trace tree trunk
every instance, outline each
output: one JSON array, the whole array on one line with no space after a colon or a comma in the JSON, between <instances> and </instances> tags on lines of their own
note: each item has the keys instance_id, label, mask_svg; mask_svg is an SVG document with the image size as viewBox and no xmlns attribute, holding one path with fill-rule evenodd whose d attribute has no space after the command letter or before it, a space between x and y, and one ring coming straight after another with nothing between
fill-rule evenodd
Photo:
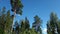
<instances>
[{"instance_id":1,"label":"tree trunk","mask_svg":"<svg viewBox=\"0 0 60 34\"><path fill-rule=\"evenodd\" d=\"M14 11L14 15L12 19L13 19L12 29L11 32L13 33L14 21L14 20L16 13L16 8Z\"/></svg>"}]
</instances>

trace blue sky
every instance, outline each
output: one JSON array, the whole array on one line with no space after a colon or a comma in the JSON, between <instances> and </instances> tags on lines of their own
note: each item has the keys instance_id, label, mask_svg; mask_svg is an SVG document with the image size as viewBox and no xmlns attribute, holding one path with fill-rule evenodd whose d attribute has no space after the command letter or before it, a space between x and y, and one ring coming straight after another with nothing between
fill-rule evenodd
<instances>
[{"instance_id":1,"label":"blue sky","mask_svg":"<svg viewBox=\"0 0 60 34\"><path fill-rule=\"evenodd\" d=\"M60 19L60 0L22 0L22 4L24 5L23 10L23 15L22 16L18 15L17 14L15 20L16 20L20 21L18 20L23 19L26 17L28 18L30 22L30 26L32 27L32 23L34 22L34 18L32 18L36 15L38 15L41 19L43 21L42 24L43 25L42 28L43 34L46 34L46 24L49 19L50 13L53 12L57 13L57 14ZM4 5L8 11L9 10L11 9L10 0L0 0L0 10ZM12 15L12 12L11 13Z\"/></svg>"}]
</instances>

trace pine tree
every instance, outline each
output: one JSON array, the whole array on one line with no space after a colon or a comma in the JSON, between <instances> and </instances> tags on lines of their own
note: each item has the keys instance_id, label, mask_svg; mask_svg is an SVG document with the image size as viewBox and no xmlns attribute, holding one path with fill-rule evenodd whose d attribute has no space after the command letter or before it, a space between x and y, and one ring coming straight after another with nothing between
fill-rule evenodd
<instances>
[{"instance_id":1,"label":"pine tree","mask_svg":"<svg viewBox=\"0 0 60 34\"><path fill-rule=\"evenodd\" d=\"M34 28L31 28L30 32L29 30L30 34L38 34L35 30Z\"/></svg>"},{"instance_id":2,"label":"pine tree","mask_svg":"<svg viewBox=\"0 0 60 34\"><path fill-rule=\"evenodd\" d=\"M58 17L57 16L53 11L50 15L50 20L48 24L47 25L47 33L50 34L57 34L57 30L58 24L57 26L58 21Z\"/></svg>"},{"instance_id":3,"label":"pine tree","mask_svg":"<svg viewBox=\"0 0 60 34\"><path fill-rule=\"evenodd\" d=\"M56 27L57 29L56 24L58 19L56 14L52 12L50 16L50 24L52 31L51 30L52 34L56 34Z\"/></svg>"},{"instance_id":4,"label":"pine tree","mask_svg":"<svg viewBox=\"0 0 60 34\"><path fill-rule=\"evenodd\" d=\"M3 34L4 34L5 24L5 15L6 17L5 13L6 9L7 8L3 7L1 12L1 16L0 19L1 17L0 22L0 28L1 26L0 30L1 29L0 33Z\"/></svg>"},{"instance_id":5,"label":"pine tree","mask_svg":"<svg viewBox=\"0 0 60 34\"><path fill-rule=\"evenodd\" d=\"M9 9L7 12L6 9L7 8L3 7L1 12L0 19L0 29L1 29L0 33L5 34L10 34L11 30L10 28L11 28L12 21L11 20L10 13Z\"/></svg>"},{"instance_id":6,"label":"pine tree","mask_svg":"<svg viewBox=\"0 0 60 34\"><path fill-rule=\"evenodd\" d=\"M9 33L10 34L11 33L11 29L12 21L10 20L12 20L10 16L10 11L8 9L6 16L5 20L6 18L5 23L5 30L6 32L4 33L8 34Z\"/></svg>"},{"instance_id":7,"label":"pine tree","mask_svg":"<svg viewBox=\"0 0 60 34\"><path fill-rule=\"evenodd\" d=\"M41 34L42 34L41 27L40 29L41 25L41 21L42 22L40 18L36 15L34 18L35 22L34 22L32 27L38 32Z\"/></svg>"},{"instance_id":8,"label":"pine tree","mask_svg":"<svg viewBox=\"0 0 60 34\"><path fill-rule=\"evenodd\" d=\"M0 17L0 34L4 34L3 26L2 25L2 21L1 23L2 19L1 21L1 15Z\"/></svg>"},{"instance_id":9,"label":"pine tree","mask_svg":"<svg viewBox=\"0 0 60 34\"><path fill-rule=\"evenodd\" d=\"M14 27L15 27L13 32L16 34L19 34L19 25L17 21L16 20Z\"/></svg>"},{"instance_id":10,"label":"pine tree","mask_svg":"<svg viewBox=\"0 0 60 34\"><path fill-rule=\"evenodd\" d=\"M14 20L14 18L16 14L18 14L22 15L22 10L23 6L21 2L21 0L10 0L10 5L11 3L12 9L11 9L13 13L14 11L14 15L12 15L13 19ZM13 20L13 23L15 22Z\"/></svg>"},{"instance_id":11,"label":"pine tree","mask_svg":"<svg viewBox=\"0 0 60 34\"><path fill-rule=\"evenodd\" d=\"M21 24L21 30L20 28L21 32L23 32L25 31L25 20L22 20L20 26Z\"/></svg>"},{"instance_id":12,"label":"pine tree","mask_svg":"<svg viewBox=\"0 0 60 34\"><path fill-rule=\"evenodd\" d=\"M23 6L21 2L21 0L10 0L11 5L12 7L12 11L18 14L22 15L22 10Z\"/></svg>"},{"instance_id":13,"label":"pine tree","mask_svg":"<svg viewBox=\"0 0 60 34\"><path fill-rule=\"evenodd\" d=\"M48 21L47 24L47 34L52 34L50 25L50 21Z\"/></svg>"},{"instance_id":14,"label":"pine tree","mask_svg":"<svg viewBox=\"0 0 60 34\"><path fill-rule=\"evenodd\" d=\"M27 30L25 29L29 30L30 26L29 21L26 16L25 20L22 20L21 23L21 29L23 30Z\"/></svg>"},{"instance_id":15,"label":"pine tree","mask_svg":"<svg viewBox=\"0 0 60 34\"><path fill-rule=\"evenodd\" d=\"M57 30L58 34L60 34L60 19L56 25L57 26Z\"/></svg>"},{"instance_id":16,"label":"pine tree","mask_svg":"<svg viewBox=\"0 0 60 34\"><path fill-rule=\"evenodd\" d=\"M25 17L25 29L29 29L30 28L29 19L28 21L27 17Z\"/></svg>"}]
</instances>

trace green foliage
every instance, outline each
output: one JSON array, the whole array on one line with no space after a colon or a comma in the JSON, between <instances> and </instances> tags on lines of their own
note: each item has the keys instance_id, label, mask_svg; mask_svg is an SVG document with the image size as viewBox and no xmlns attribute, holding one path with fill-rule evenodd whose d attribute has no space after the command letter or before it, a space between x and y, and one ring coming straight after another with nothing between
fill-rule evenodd
<instances>
[{"instance_id":1,"label":"green foliage","mask_svg":"<svg viewBox=\"0 0 60 34\"><path fill-rule=\"evenodd\" d=\"M10 11L7 12L6 20L6 24L5 22L6 28L9 28L12 23L11 22Z\"/></svg>"},{"instance_id":2,"label":"green foliage","mask_svg":"<svg viewBox=\"0 0 60 34\"><path fill-rule=\"evenodd\" d=\"M10 11L8 9L6 16L5 20L6 18L5 24L5 28L6 34L10 33L11 31L12 20L10 16Z\"/></svg>"},{"instance_id":3,"label":"green foliage","mask_svg":"<svg viewBox=\"0 0 60 34\"><path fill-rule=\"evenodd\" d=\"M18 14L22 15L22 10L23 6L21 2L21 0L10 0L10 3L12 7L12 11L15 12L16 12L16 14ZM16 10L17 11L15 11L15 10Z\"/></svg>"},{"instance_id":4,"label":"green foliage","mask_svg":"<svg viewBox=\"0 0 60 34\"><path fill-rule=\"evenodd\" d=\"M26 29L25 31L19 33L22 34L38 34L33 28L29 30Z\"/></svg>"},{"instance_id":5,"label":"green foliage","mask_svg":"<svg viewBox=\"0 0 60 34\"><path fill-rule=\"evenodd\" d=\"M10 15L10 11L6 11L6 8L4 6L1 12L2 13L0 17L0 33L5 34L6 34L10 33L11 23L12 25L11 21L12 22ZM6 14L6 12L7 12L7 13Z\"/></svg>"},{"instance_id":6,"label":"green foliage","mask_svg":"<svg viewBox=\"0 0 60 34\"><path fill-rule=\"evenodd\" d=\"M60 19L56 25L57 25L57 30L58 34L60 34Z\"/></svg>"},{"instance_id":7,"label":"green foliage","mask_svg":"<svg viewBox=\"0 0 60 34\"><path fill-rule=\"evenodd\" d=\"M34 26L39 26L38 27L37 31L38 29L40 33L37 32L34 28L30 28L30 24L28 18L27 20L27 16L24 20L20 21L21 22L20 27L16 21L15 25L16 27L14 31L13 32L12 25L15 14L13 16L13 20L10 15L10 10L6 11L6 8L4 7L3 6L2 11L0 11L1 12L0 19L0 34L42 34L41 27L40 29L41 22L40 18L36 15L34 18L35 20L34 24L37 24ZM12 10L14 13L22 15L22 10L23 6L21 2L21 0L10 0L10 3L12 7ZM38 24L39 24L40 25L38 25Z\"/></svg>"},{"instance_id":8,"label":"green foliage","mask_svg":"<svg viewBox=\"0 0 60 34\"><path fill-rule=\"evenodd\" d=\"M25 20L23 20L21 21L21 25L20 34L42 34L41 29L38 30L40 30L39 33L33 28L30 28L29 21L26 16Z\"/></svg>"},{"instance_id":9,"label":"green foliage","mask_svg":"<svg viewBox=\"0 0 60 34\"><path fill-rule=\"evenodd\" d=\"M38 32L41 34L42 34L41 25L42 20L38 17L38 16L37 14L34 18L35 22L34 22L32 27Z\"/></svg>"},{"instance_id":10,"label":"green foliage","mask_svg":"<svg viewBox=\"0 0 60 34\"><path fill-rule=\"evenodd\" d=\"M47 34L52 34L50 24L49 22L51 21L48 21L47 24Z\"/></svg>"},{"instance_id":11,"label":"green foliage","mask_svg":"<svg viewBox=\"0 0 60 34\"><path fill-rule=\"evenodd\" d=\"M34 30L36 29L32 28L30 34L39 34Z\"/></svg>"},{"instance_id":12,"label":"green foliage","mask_svg":"<svg viewBox=\"0 0 60 34\"><path fill-rule=\"evenodd\" d=\"M21 30L22 32L25 31L25 21L23 21L25 20L21 21Z\"/></svg>"},{"instance_id":13,"label":"green foliage","mask_svg":"<svg viewBox=\"0 0 60 34\"><path fill-rule=\"evenodd\" d=\"M5 12L5 7L3 7L1 13L2 13L0 17L0 33L3 34L4 34L4 30L5 26L4 28L5 24L5 15L6 17Z\"/></svg>"},{"instance_id":14,"label":"green foliage","mask_svg":"<svg viewBox=\"0 0 60 34\"><path fill-rule=\"evenodd\" d=\"M21 23L21 28L23 31L30 28L29 20L28 20L26 16L25 20L22 20Z\"/></svg>"},{"instance_id":15,"label":"green foliage","mask_svg":"<svg viewBox=\"0 0 60 34\"><path fill-rule=\"evenodd\" d=\"M12 15L12 19L14 20L15 14L19 14L22 15L22 10L23 6L21 2L21 0L10 0L10 2L12 9L11 9L14 13L14 15Z\"/></svg>"},{"instance_id":16,"label":"green foliage","mask_svg":"<svg viewBox=\"0 0 60 34\"><path fill-rule=\"evenodd\" d=\"M29 21L26 16L25 21L25 29L29 29L30 27Z\"/></svg>"},{"instance_id":17,"label":"green foliage","mask_svg":"<svg viewBox=\"0 0 60 34\"><path fill-rule=\"evenodd\" d=\"M52 34L56 34L55 31L57 20L57 15L56 14L52 12L50 16L50 24L52 31L51 30Z\"/></svg>"},{"instance_id":18,"label":"green foliage","mask_svg":"<svg viewBox=\"0 0 60 34\"><path fill-rule=\"evenodd\" d=\"M47 32L48 34L57 34L58 33L59 34L60 31L59 30L60 29L59 27L59 21L57 15L53 12L50 14L50 21L47 23ZM56 29L56 28L58 28ZM56 33L56 32L58 32Z\"/></svg>"}]
</instances>

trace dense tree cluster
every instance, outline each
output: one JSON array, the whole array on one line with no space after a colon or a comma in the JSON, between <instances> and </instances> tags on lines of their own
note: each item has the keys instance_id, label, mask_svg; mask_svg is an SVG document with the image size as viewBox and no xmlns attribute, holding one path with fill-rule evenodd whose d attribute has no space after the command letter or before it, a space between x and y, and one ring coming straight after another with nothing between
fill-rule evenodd
<instances>
[{"instance_id":1,"label":"dense tree cluster","mask_svg":"<svg viewBox=\"0 0 60 34\"><path fill-rule=\"evenodd\" d=\"M60 34L60 22L57 16L53 11L50 15L50 19L47 23L47 33L50 34Z\"/></svg>"},{"instance_id":2,"label":"dense tree cluster","mask_svg":"<svg viewBox=\"0 0 60 34\"><path fill-rule=\"evenodd\" d=\"M22 11L23 5L21 2L21 0L10 0L10 2L12 9L11 9L13 13L14 11L14 15L10 15L10 10L6 11L6 8L4 6L0 11L0 34L42 34L41 26L42 22L41 17L40 19L38 15L35 15L34 18L34 22L32 23L32 27L30 29L30 23L28 18L26 16L25 19L22 20L21 18L20 22L16 21L14 25L12 25L14 22L15 15L18 14L22 15ZM53 11L50 15L50 19L51 20L47 21L47 34L60 34L60 21L57 16L57 13L56 15ZM20 23L20 24L19 25L19 23ZM12 27L13 26L15 27Z\"/></svg>"},{"instance_id":3,"label":"dense tree cluster","mask_svg":"<svg viewBox=\"0 0 60 34\"><path fill-rule=\"evenodd\" d=\"M37 31L32 25L32 28L30 28L30 24L28 18L26 16L24 20L20 20L20 22L19 22L20 24L19 25L17 21L15 23L14 27L12 28L13 20L12 17L11 18L10 11L8 10L7 12L6 9L4 6L3 9L1 11L2 14L0 15L0 34L40 34L38 33L38 30L40 33L43 33L41 32L41 28L40 28L40 22L41 21L40 18L37 15L34 18L36 20L35 23L36 25L35 26L37 26ZM38 25L39 24L39 25ZM15 28L14 28L15 27Z\"/></svg>"},{"instance_id":4,"label":"dense tree cluster","mask_svg":"<svg viewBox=\"0 0 60 34\"><path fill-rule=\"evenodd\" d=\"M0 33L3 34L5 34L3 33L7 34L11 32L10 30L11 30L12 18L10 16L10 11L8 10L7 12L5 7L4 6L1 11L0 12L1 12L0 19Z\"/></svg>"}]
</instances>

